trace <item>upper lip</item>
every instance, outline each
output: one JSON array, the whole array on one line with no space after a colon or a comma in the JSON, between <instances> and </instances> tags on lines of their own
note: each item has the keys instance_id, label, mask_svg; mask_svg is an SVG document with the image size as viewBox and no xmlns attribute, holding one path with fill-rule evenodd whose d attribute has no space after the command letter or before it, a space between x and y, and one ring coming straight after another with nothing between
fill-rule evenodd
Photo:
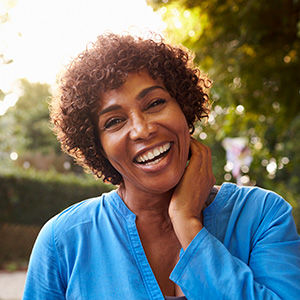
<instances>
[{"instance_id":1,"label":"upper lip","mask_svg":"<svg viewBox=\"0 0 300 300\"><path fill-rule=\"evenodd\" d=\"M139 150L134 157L133 161L136 162L137 162L137 158L141 155L145 154L150 151L156 148L157 147L159 147L169 143L172 144L172 142L166 141L158 143L157 144L145 147Z\"/></svg>"}]
</instances>

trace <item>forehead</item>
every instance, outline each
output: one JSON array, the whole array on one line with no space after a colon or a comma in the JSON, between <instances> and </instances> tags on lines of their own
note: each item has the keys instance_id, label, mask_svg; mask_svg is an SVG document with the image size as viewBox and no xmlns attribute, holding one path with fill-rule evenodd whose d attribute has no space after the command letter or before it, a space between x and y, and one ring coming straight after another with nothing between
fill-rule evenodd
<instances>
[{"instance_id":1,"label":"forehead","mask_svg":"<svg viewBox=\"0 0 300 300\"><path fill-rule=\"evenodd\" d=\"M143 97L143 91L145 91L149 88L154 87L160 87L160 89L165 89L161 81L152 79L147 72L139 72L137 73L132 73L128 74L127 80L125 82L122 86L116 89L110 90L104 93L100 97L101 101L100 102L100 109L114 102L124 101L128 99L134 99L138 97Z\"/></svg>"}]
</instances>

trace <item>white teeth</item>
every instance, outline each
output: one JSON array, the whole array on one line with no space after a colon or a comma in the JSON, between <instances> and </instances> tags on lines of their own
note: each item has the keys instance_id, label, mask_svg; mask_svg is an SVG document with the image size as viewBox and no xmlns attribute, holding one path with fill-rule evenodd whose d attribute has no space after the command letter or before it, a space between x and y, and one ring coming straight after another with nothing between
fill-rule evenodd
<instances>
[{"instance_id":1,"label":"white teeth","mask_svg":"<svg viewBox=\"0 0 300 300\"><path fill-rule=\"evenodd\" d=\"M154 156L156 156L160 155L161 151L160 153L160 150L159 150L156 148L153 150Z\"/></svg>"},{"instance_id":2,"label":"white teeth","mask_svg":"<svg viewBox=\"0 0 300 300\"><path fill-rule=\"evenodd\" d=\"M148 158L149 160L154 158L155 157L153 153L150 151L148 153Z\"/></svg>"},{"instance_id":3,"label":"white teeth","mask_svg":"<svg viewBox=\"0 0 300 300\"><path fill-rule=\"evenodd\" d=\"M140 156L138 157L137 157L136 161L139 162L139 163L144 161L144 159Z\"/></svg>"},{"instance_id":4,"label":"white teeth","mask_svg":"<svg viewBox=\"0 0 300 300\"><path fill-rule=\"evenodd\" d=\"M136 161L140 163L142 162L146 162L149 160L151 160L156 157L170 149L170 143L167 143L163 145L155 148L142 155L139 155L136 159ZM147 165L157 163L160 159L152 162L148 162Z\"/></svg>"},{"instance_id":5,"label":"white teeth","mask_svg":"<svg viewBox=\"0 0 300 300\"><path fill-rule=\"evenodd\" d=\"M163 146L163 150L166 151L170 148L170 144L169 143L164 145Z\"/></svg>"},{"instance_id":6,"label":"white teeth","mask_svg":"<svg viewBox=\"0 0 300 300\"><path fill-rule=\"evenodd\" d=\"M152 165L153 165L157 163L161 160L163 159L161 158L156 159L155 161L147 162L146 165L149 165L147 166Z\"/></svg>"}]
</instances>

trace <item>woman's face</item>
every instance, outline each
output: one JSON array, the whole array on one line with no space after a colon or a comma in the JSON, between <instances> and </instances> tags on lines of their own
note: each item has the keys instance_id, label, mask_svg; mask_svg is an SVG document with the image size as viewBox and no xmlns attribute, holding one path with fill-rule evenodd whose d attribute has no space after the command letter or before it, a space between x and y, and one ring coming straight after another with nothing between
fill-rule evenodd
<instances>
[{"instance_id":1,"label":"woman's face","mask_svg":"<svg viewBox=\"0 0 300 300\"><path fill-rule=\"evenodd\" d=\"M122 175L124 183L126 189L132 189L136 192L161 193L167 192L177 184L182 176L187 162L190 143L189 129L184 114L175 99L171 97L161 82L153 80L146 72L130 73L127 80L120 88L108 91L101 96L100 115L98 124L100 141L107 158L116 170Z\"/></svg>"}]
</instances>

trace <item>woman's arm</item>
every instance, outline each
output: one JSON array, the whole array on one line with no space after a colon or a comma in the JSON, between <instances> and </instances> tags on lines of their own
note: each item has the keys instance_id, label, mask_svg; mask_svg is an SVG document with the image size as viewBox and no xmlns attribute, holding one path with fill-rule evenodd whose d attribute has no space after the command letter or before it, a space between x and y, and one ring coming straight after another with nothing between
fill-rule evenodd
<instances>
[{"instance_id":1,"label":"woman's arm","mask_svg":"<svg viewBox=\"0 0 300 300\"><path fill-rule=\"evenodd\" d=\"M248 262L243 261L235 256L214 236L207 231L199 217L199 209L202 210L204 202L214 181L211 169L211 161L209 152L192 140L192 158L180 183L174 192L169 211L175 232L185 251L169 278L179 285L188 299L296 299L300 294L300 242L291 213L291 207L280 197L272 193L271 206L264 209L265 213L256 233ZM236 244L242 247L246 235L249 235L250 224L248 219L244 219L237 225L242 227L237 235L234 230L231 240L236 240ZM255 209L250 203L248 209ZM255 211L251 213L255 217Z\"/></svg>"},{"instance_id":2,"label":"woman's arm","mask_svg":"<svg viewBox=\"0 0 300 300\"><path fill-rule=\"evenodd\" d=\"M254 299L285 299L298 299L300 294L300 242L291 213L291 208L286 202L273 200L278 202L270 208L255 235L249 258L247 263L236 257L215 237L204 228L196 236L185 251L169 278L179 285L188 299ZM231 236L231 240L238 239L239 246L243 247L243 239L249 229L244 223L245 228L240 230L238 234Z\"/></svg>"},{"instance_id":3,"label":"woman's arm","mask_svg":"<svg viewBox=\"0 0 300 300\"><path fill-rule=\"evenodd\" d=\"M53 218L44 225L35 243L30 259L23 298L23 300L38 300L43 299L52 300L65 300L65 288L61 276L59 262L56 251L53 230L53 223L55 219Z\"/></svg>"},{"instance_id":4,"label":"woman's arm","mask_svg":"<svg viewBox=\"0 0 300 300\"><path fill-rule=\"evenodd\" d=\"M210 149L197 141L191 138L191 157L189 163L181 180L174 192L169 207L169 215L173 225L174 230L184 250L185 250L193 239L203 227L202 220L202 210L206 200L212 188L215 183L215 179L212 170L212 165Z\"/></svg>"}]
</instances>

